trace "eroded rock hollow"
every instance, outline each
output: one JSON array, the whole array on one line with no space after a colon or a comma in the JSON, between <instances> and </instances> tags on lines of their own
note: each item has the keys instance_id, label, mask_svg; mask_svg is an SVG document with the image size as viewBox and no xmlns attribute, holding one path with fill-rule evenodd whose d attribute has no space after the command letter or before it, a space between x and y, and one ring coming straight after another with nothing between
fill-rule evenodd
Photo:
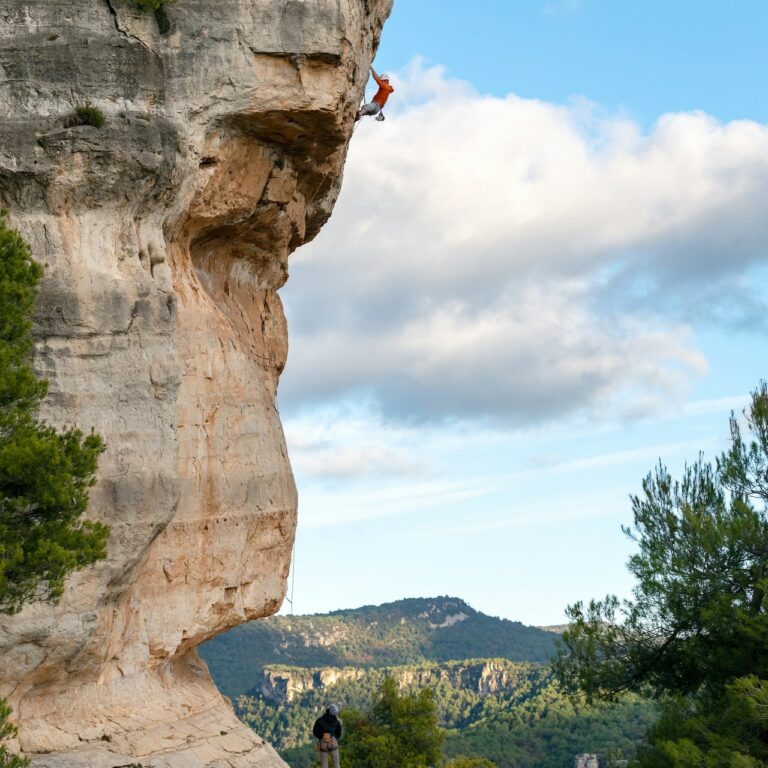
<instances>
[{"instance_id":1,"label":"eroded rock hollow","mask_svg":"<svg viewBox=\"0 0 768 768\"><path fill-rule=\"evenodd\" d=\"M288 254L315 235L329 216L338 192L354 115L392 0L180 0L156 16L140 10L132 0L0 0L0 202L46 268L37 321L39 369L51 383L43 417L101 433L107 444L87 514L110 525L109 559L72 577L59 605L33 604L14 617L0 617L0 694L13 706L20 728L18 745L39 766L111 767L139 763L157 768L282 765L274 750L239 723L194 650L199 643L237 624L275 613L283 600L296 520L296 493L274 397L287 352L287 330L278 292L287 277ZM104 126L77 125L72 112L86 104L104 112Z\"/></svg>"}]
</instances>

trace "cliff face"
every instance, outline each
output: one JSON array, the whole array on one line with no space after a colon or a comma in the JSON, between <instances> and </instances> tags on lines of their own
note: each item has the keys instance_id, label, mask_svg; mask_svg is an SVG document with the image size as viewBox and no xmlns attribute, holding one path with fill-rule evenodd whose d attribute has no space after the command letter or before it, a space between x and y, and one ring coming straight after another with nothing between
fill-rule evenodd
<instances>
[{"instance_id":1,"label":"cliff face","mask_svg":"<svg viewBox=\"0 0 768 768\"><path fill-rule=\"evenodd\" d=\"M296 517L296 495L274 397L287 349L287 332L277 289L286 281L288 253L316 234L335 204L355 111L391 0L181 0L167 8L168 28L127 0L0 0L0 201L46 267L38 319L38 362L51 387L43 415L52 422L96 429L107 440L88 514L112 527L108 560L71 578L60 605L32 604L17 616L0 618L0 695L8 698L20 722L20 747L40 766L110 766L140 762L154 766L245 766L280 763L274 751L237 721L194 651L197 644L243 621L275 613L284 595ZM66 117L86 102L104 111L104 127L69 126Z\"/></svg>"},{"instance_id":2,"label":"cliff face","mask_svg":"<svg viewBox=\"0 0 768 768\"><path fill-rule=\"evenodd\" d=\"M382 668L386 676L394 678L402 688L422 689L427 687L435 689L443 683L454 688L469 691L482 697L497 694L514 689L519 684L520 666L505 660L490 659L418 666L386 667ZM288 704L311 692L323 691L343 683L360 681L370 674L370 670L352 667L306 669L274 665L263 669L258 691L267 701L279 704Z\"/></svg>"}]
</instances>

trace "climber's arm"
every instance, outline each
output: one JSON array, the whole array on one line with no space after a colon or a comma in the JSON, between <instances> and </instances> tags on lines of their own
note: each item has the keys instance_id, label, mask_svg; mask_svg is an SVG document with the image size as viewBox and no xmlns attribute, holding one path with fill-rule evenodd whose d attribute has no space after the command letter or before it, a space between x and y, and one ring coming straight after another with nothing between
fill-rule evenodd
<instances>
[{"instance_id":1,"label":"climber's arm","mask_svg":"<svg viewBox=\"0 0 768 768\"><path fill-rule=\"evenodd\" d=\"M377 73L374 69L372 65L371 64L370 69L370 70L376 82L380 87L384 87L384 84Z\"/></svg>"}]
</instances>

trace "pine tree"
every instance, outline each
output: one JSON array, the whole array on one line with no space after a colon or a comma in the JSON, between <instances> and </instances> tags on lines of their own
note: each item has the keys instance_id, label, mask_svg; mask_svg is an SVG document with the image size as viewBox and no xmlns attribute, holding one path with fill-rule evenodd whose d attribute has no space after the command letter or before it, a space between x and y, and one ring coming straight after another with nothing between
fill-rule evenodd
<instances>
[{"instance_id":1,"label":"pine tree","mask_svg":"<svg viewBox=\"0 0 768 768\"><path fill-rule=\"evenodd\" d=\"M4 214L0 214L0 613L16 613L26 603L36 600L55 600L62 594L65 576L106 556L107 527L101 523L80 520L87 506L89 488L94 484L98 458L104 448L101 438L93 432L86 436L74 428L59 430L37 419L36 411L47 390L47 383L36 375L32 366L33 343L31 318L43 269L32 258L28 246L18 233L7 227ZM8 721L10 710L0 699L0 743L14 735L16 730ZM0 768L20 768L28 763L0 746Z\"/></svg>"},{"instance_id":2,"label":"pine tree","mask_svg":"<svg viewBox=\"0 0 768 768\"><path fill-rule=\"evenodd\" d=\"M566 689L585 692L589 698L613 698L625 691L648 692L664 704L662 719L651 732L649 746L638 754L637 765L659 768L727 766L750 768L768 765L768 455L768 386L763 381L754 393L745 416L750 438L744 440L737 418L731 417L731 447L712 464L700 459L685 469L682 479L676 482L662 464L643 481L643 494L633 497L634 527L625 531L637 542L638 552L630 558L629 569L637 579L633 600L620 602L615 596L569 607L570 627L563 636L565 647L555 668Z\"/></svg>"},{"instance_id":3,"label":"pine tree","mask_svg":"<svg viewBox=\"0 0 768 768\"><path fill-rule=\"evenodd\" d=\"M17 732L16 728L8 720L12 710L0 698L0 768L26 768L29 764L29 760L12 754L2 745L6 740L15 736Z\"/></svg>"},{"instance_id":4,"label":"pine tree","mask_svg":"<svg viewBox=\"0 0 768 768\"><path fill-rule=\"evenodd\" d=\"M365 768L425 768L436 765L440 762L443 735L437 723L437 713L434 692L430 689L424 689L415 695L400 695L395 679L387 678L381 686L379 697L369 713L348 712L345 716L345 764Z\"/></svg>"}]
</instances>

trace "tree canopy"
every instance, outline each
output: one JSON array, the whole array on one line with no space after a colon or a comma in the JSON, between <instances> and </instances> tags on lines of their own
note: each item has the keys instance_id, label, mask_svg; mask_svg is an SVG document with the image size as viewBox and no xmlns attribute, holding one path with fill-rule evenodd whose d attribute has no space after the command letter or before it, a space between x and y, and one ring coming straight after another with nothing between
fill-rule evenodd
<instances>
[{"instance_id":1,"label":"tree canopy","mask_svg":"<svg viewBox=\"0 0 768 768\"><path fill-rule=\"evenodd\" d=\"M437 712L434 694L431 689L426 688L413 695L401 695L394 679L388 677L381 686L380 695L368 713L349 711L345 713L345 761L359 768L425 768L439 764L441 757L442 733L437 722Z\"/></svg>"},{"instance_id":2,"label":"tree canopy","mask_svg":"<svg viewBox=\"0 0 768 768\"><path fill-rule=\"evenodd\" d=\"M743 419L749 436L745 439L739 420L732 414L730 422L731 447L710 464L702 456L686 467L680 480L674 480L661 462L644 480L641 494L631 497L634 525L624 530L639 546L627 566L636 579L633 599L622 601L612 595L585 606L580 602L568 608L570 624L556 668L560 681L570 691L582 691L590 698L610 699L626 691L650 693L666 705L658 726L651 731L649 747L639 754L641 766L762 766L768 758L768 710L761 704L768 696L768 614L765 597L768 584L768 388L763 381L753 393Z\"/></svg>"}]
</instances>

